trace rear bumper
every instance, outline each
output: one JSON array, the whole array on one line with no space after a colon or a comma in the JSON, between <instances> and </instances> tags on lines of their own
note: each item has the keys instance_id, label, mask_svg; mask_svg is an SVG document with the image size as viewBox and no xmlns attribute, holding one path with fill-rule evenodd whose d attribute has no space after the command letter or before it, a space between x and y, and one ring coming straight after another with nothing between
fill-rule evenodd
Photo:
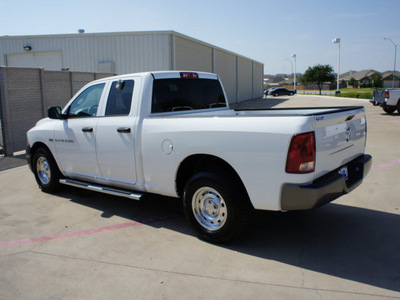
<instances>
[{"instance_id":1,"label":"rear bumper","mask_svg":"<svg viewBox=\"0 0 400 300\"><path fill-rule=\"evenodd\" d=\"M384 106L386 105L386 101L384 100L377 100L373 99L368 102L372 103L374 106Z\"/></svg>"},{"instance_id":2,"label":"rear bumper","mask_svg":"<svg viewBox=\"0 0 400 300\"><path fill-rule=\"evenodd\" d=\"M387 107L396 107L396 105L387 105L387 101L386 99L384 100L375 100L373 99L368 102L372 103L374 106Z\"/></svg>"},{"instance_id":3,"label":"rear bumper","mask_svg":"<svg viewBox=\"0 0 400 300\"><path fill-rule=\"evenodd\" d=\"M369 101L372 105L373 103L373 106L379 106L380 105L379 101L373 99Z\"/></svg>"},{"instance_id":4,"label":"rear bumper","mask_svg":"<svg viewBox=\"0 0 400 300\"><path fill-rule=\"evenodd\" d=\"M343 176L339 174L339 169L333 171L317 179L309 185L288 184L284 184L282 189L281 202L281 209L285 211L288 210L302 210L315 208L321 206L330 202L345 194L349 193L361 184L364 178L368 173L370 171L372 163L372 157L369 155L362 155L347 164L349 180L345 180Z\"/></svg>"}]
</instances>

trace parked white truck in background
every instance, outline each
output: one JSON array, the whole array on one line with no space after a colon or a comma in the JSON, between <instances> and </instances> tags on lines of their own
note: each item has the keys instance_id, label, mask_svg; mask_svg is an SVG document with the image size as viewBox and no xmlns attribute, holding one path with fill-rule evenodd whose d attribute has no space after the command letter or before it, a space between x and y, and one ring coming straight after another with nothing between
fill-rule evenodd
<instances>
[{"instance_id":1,"label":"parked white truck in background","mask_svg":"<svg viewBox=\"0 0 400 300\"><path fill-rule=\"evenodd\" d=\"M28 133L27 159L39 186L45 192L55 193L63 184L139 200L146 193L182 198L186 219L198 237L213 242L225 242L238 236L246 227L253 209L280 211L309 209L323 205L357 188L371 167L371 156L364 154L366 139L366 123L365 108L361 106L342 107L274 109L264 110L230 109L218 76L210 73L169 71L132 74L97 80L83 87L62 110L58 107L49 108L49 117L40 121Z\"/></svg>"},{"instance_id":2,"label":"parked white truck in background","mask_svg":"<svg viewBox=\"0 0 400 300\"><path fill-rule=\"evenodd\" d=\"M395 113L396 109L400 115L400 90L394 90L396 89L388 90L390 89L384 90L375 89L373 92L373 98L370 102L375 106L381 106L384 111L389 114Z\"/></svg>"}]
</instances>

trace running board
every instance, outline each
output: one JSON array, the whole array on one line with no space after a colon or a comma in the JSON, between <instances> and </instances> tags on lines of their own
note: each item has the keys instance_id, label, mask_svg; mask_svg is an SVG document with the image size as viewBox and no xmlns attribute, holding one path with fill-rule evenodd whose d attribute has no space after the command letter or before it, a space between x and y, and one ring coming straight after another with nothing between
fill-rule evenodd
<instances>
[{"instance_id":1,"label":"running board","mask_svg":"<svg viewBox=\"0 0 400 300\"><path fill-rule=\"evenodd\" d=\"M136 200L140 200L143 195L143 194L138 193L134 193L131 191L113 188L102 186L95 185L88 183L80 181L67 179L61 179L58 181L62 184L66 185L85 189L112 195L124 197Z\"/></svg>"}]
</instances>

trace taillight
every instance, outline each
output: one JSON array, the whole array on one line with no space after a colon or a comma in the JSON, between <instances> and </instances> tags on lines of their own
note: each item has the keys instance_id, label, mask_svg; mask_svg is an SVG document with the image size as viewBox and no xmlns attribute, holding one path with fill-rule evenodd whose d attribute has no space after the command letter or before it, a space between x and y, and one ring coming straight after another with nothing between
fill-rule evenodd
<instances>
[{"instance_id":1,"label":"taillight","mask_svg":"<svg viewBox=\"0 0 400 300\"><path fill-rule=\"evenodd\" d=\"M315 136L314 132L304 133L293 136L290 144L286 164L286 173L312 173L315 169L315 159L316 155Z\"/></svg>"},{"instance_id":2,"label":"taillight","mask_svg":"<svg viewBox=\"0 0 400 300\"><path fill-rule=\"evenodd\" d=\"M180 77L183 78L199 78L198 74L193 72L180 72Z\"/></svg>"},{"instance_id":3,"label":"taillight","mask_svg":"<svg viewBox=\"0 0 400 300\"><path fill-rule=\"evenodd\" d=\"M385 98L387 98L388 100L389 96L389 92L387 89L385 92Z\"/></svg>"}]
</instances>

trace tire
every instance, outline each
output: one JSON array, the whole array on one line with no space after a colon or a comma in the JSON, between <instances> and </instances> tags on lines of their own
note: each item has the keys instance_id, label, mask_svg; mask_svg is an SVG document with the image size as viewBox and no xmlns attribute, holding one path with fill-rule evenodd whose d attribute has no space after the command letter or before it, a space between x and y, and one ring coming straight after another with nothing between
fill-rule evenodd
<instances>
[{"instance_id":1,"label":"tire","mask_svg":"<svg viewBox=\"0 0 400 300\"><path fill-rule=\"evenodd\" d=\"M214 243L222 243L230 241L238 237L245 229L249 220L252 209L247 194L242 187L242 184L231 175L223 172L218 173L209 171L204 171L196 174L188 180L185 187L183 199L184 203L184 210L187 221L199 238Z\"/></svg>"},{"instance_id":2,"label":"tire","mask_svg":"<svg viewBox=\"0 0 400 300\"><path fill-rule=\"evenodd\" d=\"M387 112L385 113L391 114L395 112L397 108L397 107L386 106L384 107L383 108L384 112Z\"/></svg>"},{"instance_id":3,"label":"tire","mask_svg":"<svg viewBox=\"0 0 400 300\"><path fill-rule=\"evenodd\" d=\"M47 148L42 147L38 148L34 154L32 168L37 182L39 187L43 191L47 193L53 193L59 190L61 184L59 182L61 174L55 161L51 153Z\"/></svg>"}]
</instances>

